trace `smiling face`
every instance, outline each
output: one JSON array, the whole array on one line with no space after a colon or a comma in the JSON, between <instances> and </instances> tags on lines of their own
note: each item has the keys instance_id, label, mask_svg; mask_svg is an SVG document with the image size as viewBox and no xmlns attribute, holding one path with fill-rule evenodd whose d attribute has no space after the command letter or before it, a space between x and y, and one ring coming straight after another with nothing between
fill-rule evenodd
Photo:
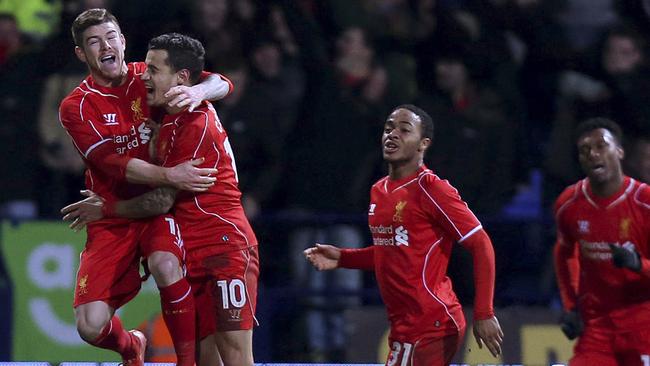
<instances>
[{"instance_id":1,"label":"smiling face","mask_svg":"<svg viewBox=\"0 0 650 366\"><path fill-rule=\"evenodd\" d=\"M604 186L610 183L620 181L622 175L621 160L624 154L622 149L615 138L609 130L602 128L597 128L581 135L578 140L577 144L580 164L592 185Z\"/></svg>"},{"instance_id":2,"label":"smiling face","mask_svg":"<svg viewBox=\"0 0 650 366\"><path fill-rule=\"evenodd\" d=\"M82 34L82 38L80 44L75 49L76 56L88 65L91 74L97 83L104 86L116 86L121 84L123 77L126 73L126 65L124 60L125 44L125 40L118 26L112 22L107 22L88 27Z\"/></svg>"},{"instance_id":3,"label":"smiling face","mask_svg":"<svg viewBox=\"0 0 650 366\"><path fill-rule=\"evenodd\" d=\"M151 106L159 106L166 107L169 99L163 95L172 87L183 84L186 80L188 74L186 68L177 72L168 64L168 51L159 49L148 50L145 61L147 68L142 76L147 92L147 103Z\"/></svg>"},{"instance_id":4,"label":"smiling face","mask_svg":"<svg viewBox=\"0 0 650 366\"><path fill-rule=\"evenodd\" d=\"M390 164L411 163L417 163L423 159L424 152L431 142L429 138L423 137L422 132L422 122L419 116L408 109L398 108L390 114L385 123L382 138L382 149L384 160Z\"/></svg>"}]
</instances>

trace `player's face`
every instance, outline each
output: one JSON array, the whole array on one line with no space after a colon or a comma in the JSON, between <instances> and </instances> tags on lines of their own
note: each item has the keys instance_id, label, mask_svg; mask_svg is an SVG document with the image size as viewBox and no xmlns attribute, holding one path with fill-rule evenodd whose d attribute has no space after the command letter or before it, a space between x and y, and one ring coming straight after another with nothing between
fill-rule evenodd
<instances>
[{"instance_id":1,"label":"player's face","mask_svg":"<svg viewBox=\"0 0 650 366\"><path fill-rule=\"evenodd\" d=\"M147 67L142 76L147 90L147 103L151 106L163 106L170 100L163 95L172 87L179 85L179 73L175 72L167 63L168 55L168 51L164 50L148 50L145 62Z\"/></svg>"},{"instance_id":2,"label":"player's face","mask_svg":"<svg viewBox=\"0 0 650 366\"><path fill-rule=\"evenodd\" d=\"M617 143L615 138L608 129L599 128L586 133L579 138L577 144L580 164L583 170L592 182L597 183L605 183L615 179L621 174L621 160L623 157L623 150Z\"/></svg>"},{"instance_id":3,"label":"player's face","mask_svg":"<svg viewBox=\"0 0 650 366\"><path fill-rule=\"evenodd\" d=\"M88 65L91 73L97 82L103 85L119 84L125 71L124 66L125 39L121 33L119 28L114 22L108 22L96 25L90 27L83 32L82 39L82 44L76 47L75 51L79 59Z\"/></svg>"},{"instance_id":4,"label":"player's face","mask_svg":"<svg viewBox=\"0 0 650 366\"><path fill-rule=\"evenodd\" d=\"M420 159L430 142L430 138L422 138L422 129L420 117L414 113L407 109L397 109L389 115L384 126L384 131L382 137L382 149L384 160L390 163L397 162L411 161L415 159Z\"/></svg>"}]
</instances>

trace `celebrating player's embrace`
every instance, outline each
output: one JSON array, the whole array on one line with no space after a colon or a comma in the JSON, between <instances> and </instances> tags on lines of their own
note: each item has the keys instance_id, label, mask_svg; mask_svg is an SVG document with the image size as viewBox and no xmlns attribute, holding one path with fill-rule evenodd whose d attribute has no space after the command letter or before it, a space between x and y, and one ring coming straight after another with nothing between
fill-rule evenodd
<instances>
[{"instance_id":1,"label":"celebrating player's embrace","mask_svg":"<svg viewBox=\"0 0 650 366\"><path fill-rule=\"evenodd\" d=\"M446 273L453 243L458 242L472 253L476 292L474 304L474 334L480 347L485 345L494 356L500 355L504 336L493 310L493 296L495 271L494 254L491 242L481 224L450 184L437 176L423 164L423 156L433 139L433 121L426 112L413 105L402 105L393 110L385 122L382 143L383 156L389 167L389 174L374 184L371 190L368 221L374 245L361 249L340 249L331 245L318 244L303 253L320 270L347 268L374 270L382 297L386 305L391 328L389 338L391 350L386 365L417 366L448 365L463 342L466 325L462 308L452 288L451 281Z\"/></svg>"},{"instance_id":2,"label":"celebrating player's embrace","mask_svg":"<svg viewBox=\"0 0 650 366\"><path fill-rule=\"evenodd\" d=\"M565 312L562 318L562 329L569 339L578 338L570 366L602 365L609 366L647 366L650 362L650 237L650 187L624 175L620 164L624 154L621 145L622 135L620 127L612 121L604 118L596 118L583 122L577 129L577 145L580 164L587 177L567 188L556 201L555 210L557 229L557 242L555 246L556 274Z\"/></svg>"}]
</instances>

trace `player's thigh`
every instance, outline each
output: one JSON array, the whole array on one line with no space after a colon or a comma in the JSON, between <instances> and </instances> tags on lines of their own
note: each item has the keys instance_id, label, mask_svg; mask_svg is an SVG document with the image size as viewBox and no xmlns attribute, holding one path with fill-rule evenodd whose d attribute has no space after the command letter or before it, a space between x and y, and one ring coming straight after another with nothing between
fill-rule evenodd
<instances>
[{"instance_id":1,"label":"player's thigh","mask_svg":"<svg viewBox=\"0 0 650 366\"><path fill-rule=\"evenodd\" d=\"M133 224L140 227L139 245L142 256L147 258L152 254L156 252L167 252L172 254L177 258L179 263L183 266L185 258L185 249L183 243L181 231L180 227L172 215L162 215L144 220L139 220Z\"/></svg>"},{"instance_id":2,"label":"player's thigh","mask_svg":"<svg viewBox=\"0 0 650 366\"><path fill-rule=\"evenodd\" d=\"M255 313L257 298L257 285L259 274L259 260L256 246L232 251L207 258L204 262L204 266L209 270L217 332L244 330L251 330L256 322Z\"/></svg>"},{"instance_id":3,"label":"player's thigh","mask_svg":"<svg viewBox=\"0 0 650 366\"><path fill-rule=\"evenodd\" d=\"M203 345L203 340L209 338L212 343L214 343L213 335L216 331L216 317L215 302L213 296L212 285L209 277L193 275L191 266L188 270L188 274L187 278L191 286L195 304L196 314L197 336Z\"/></svg>"},{"instance_id":4,"label":"player's thigh","mask_svg":"<svg viewBox=\"0 0 650 366\"><path fill-rule=\"evenodd\" d=\"M387 359L386 366L442 366L449 365L461 344L463 338L462 333L440 337L424 338L412 343L395 341L390 341L391 350Z\"/></svg>"},{"instance_id":5,"label":"player's thigh","mask_svg":"<svg viewBox=\"0 0 650 366\"><path fill-rule=\"evenodd\" d=\"M650 325L646 325L633 331L622 333L617 336L617 351L620 365L641 366L650 366Z\"/></svg>"},{"instance_id":6,"label":"player's thigh","mask_svg":"<svg viewBox=\"0 0 650 366\"><path fill-rule=\"evenodd\" d=\"M248 330L222 331L217 331L214 336L220 355L225 360L242 357L249 358L252 354L252 329Z\"/></svg>"},{"instance_id":7,"label":"player's thigh","mask_svg":"<svg viewBox=\"0 0 650 366\"><path fill-rule=\"evenodd\" d=\"M214 334L210 334L210 335L201 339L199 343L198 354L199 355L198 362L198 366L223 366L217 347Z\"/></svg>"},{"instance_id":8,"label":"player's thigh","mask_svg":"<svg viewBox=\"0 0 650 366\"><path fill-rule=\"evenodd\" d=\"M120 225L92 225L88 227L88 235L86 247L81 254L74 295L74 307L95 301L103 301L116 310L136 295L140 288L141 283L139 272L139 256L137 242L138 233L128 224Z\"/></svg>"},{"instance_id":9,"label":"player's thigh","mask_svg":"<svg viewBox=\"0 0 650 366\"><path fill-rule=\"evenodd\" d=\"M574 348L574 354L569 363L570 366L589 366L593 365L614 366L618 365L615 355L615 351L613 347L614 339L614 334L612 329L604 326L593 326L587 325L583 333L578 339Z\"/></svg>"}]
</instances>

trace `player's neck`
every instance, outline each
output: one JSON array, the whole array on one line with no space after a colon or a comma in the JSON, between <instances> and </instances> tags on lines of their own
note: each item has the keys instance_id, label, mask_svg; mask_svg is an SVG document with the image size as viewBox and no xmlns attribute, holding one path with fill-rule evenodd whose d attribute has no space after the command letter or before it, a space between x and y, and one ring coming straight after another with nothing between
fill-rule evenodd
<instances>
[{"instance_id":1,"label":"player's neck","mask_svg":"<svg viewBox=\"0 0 650 366\"><path fill-rule=\"evenodd\" d=\"M591 190L596 196L605 198L613 195L618 192L621 188L623 184L624 180L624 176L621 174L616 174L613 178L609 180L604 182L600 182L589 179Z\"/></svg>"},{"instance_id":2,"label":"player's neck","mask_svg":"<svg viewBox=\"0 0 650 366\"><path fill-rule=\"evenodd\" d=\"M119 76L115 78L111 79L105 78L101 76L101 74L90 71L95 83L96 84L103 87L117 87L123 85L126 81L126 77L128 73L128 68L126 64L127 63L123 63Z\"/></svg>"},{"instance_id":3,"label":"player's neck","mask_svg":"<svg viewBox=\"0 0 650 366\"><path fill-rule=\"evenodd\" d=\"M388 164L389 176L391 180L397 180L402 179L411 175L415 173L423 164L423 159L420 158L416 160L405 162L391 162Z\"/></svg>"}]
</instances>

